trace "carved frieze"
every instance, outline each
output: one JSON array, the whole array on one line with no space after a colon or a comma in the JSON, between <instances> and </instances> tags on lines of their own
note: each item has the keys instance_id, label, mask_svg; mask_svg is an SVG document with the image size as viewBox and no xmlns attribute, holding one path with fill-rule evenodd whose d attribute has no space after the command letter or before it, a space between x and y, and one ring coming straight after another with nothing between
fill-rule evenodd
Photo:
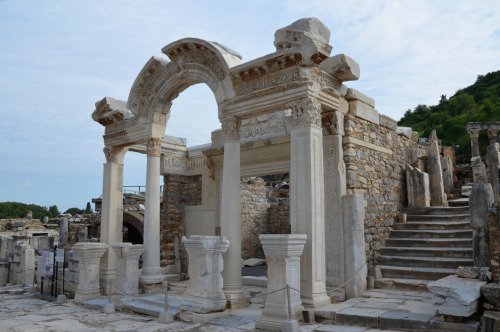
<instances>
[{"instance_id":1,"label":"carved frieze","mask_svg":"<svg viewBox=\"0 0 500 332\"><path fill-rule=\"evenodd\" d=\"M163 158L164 165L164 169L168 171L169 170L185 171L187 167L187 158L183 155L177 155L171 154L173 155L165 155Z\"/></svg>"},{"instance_id":2,"label":"carved frieze","mask_svg":"<svg viewBox=\"0 0 500 332\"><path fill-rule=\"evenodd\" d=\"M241 123L239 120L235 119L224 119L226 120L221 120L221 125L225 140L239 141L240 140L241 128Z\"/></svg>"},{"instance_id":3,"label":"carved frieze","mask_svg":"<svg viewBox=\"0 0 500 332\"><path fill-rule=\"evenodd\" d=\"M203 170L207 167L206 162L207 164L206 156L202 155L198 156L195 156L186 158L186 170L189 171L199 171Z\"/></svg>"},{"instance_id":4,"label":"carved frieze","mask_svg":"<svg viewBox=\"0 0 500 332\"><path fill-rule=\"evenodd\" d=\"M235 85L236 96L246 95L252 92L268 88L274 86L300 80L301 77L299 68L289 68L284 70L266 75L250 81L243 81L242 83Z\"/></svg>"},{"instance_id":5,"label":"carved frieze","mask_svg":"<svg viewBox=\"0 0 500 332\"><path fill-rule=\"evenodd\" d=\"M380 114L379 117L379 123L380 125L390 129L396 131L397 127L397 121L396 121L389 117L385 115Z\"/></svg>"},{"instance_id":6,"label":"carved frieze","mask_svg":"<svg viewBox=\"0 0 500 332\"><path fill-rule=\"evenodd\" d=\"M321 105L316 99L309 97L290 103L286 105L292 109L291 126L296 127L307 125L312 125L316 126L321 127Z\"/></svg>"},{"instance_id":7,"label":"carved frieze","mask_svg":"<svg viewBox=\"0 0 500 332\"><path fill-rule=\"evenodd\" d=\"M159 157L161 154L161 148L162 138L148 138L146 142L146 152L147 156L152 156Z\"/></svg>"},{"instance_id":8,"label":"carved frieze","mask_svg":"<svg viewBox=\"0 0 500 332\"><path fill-rule=\"evenodd\" d=\"M185 63L196 63L201 65L207 68L216 76L219 81L223 80L226 76L226 72L219 58L210 50L201 44L193 43L190 44L186 43L181 46L171 51L167 54L171 60L177 62L181 65Z\"/></svg>"},{"instance_id":9,"label":"carved frieze","mask_svg":"<svg viewBox=\"0 0 500 332\"><path fill-rule=\"evenodd\" d=\"M272 113L255 117L248 119L242 121L241 128L241 140L246 141L264 138L265 137L276 136L280 134L286 134L285 130L285 126L283 121L283 117L287 114L288 111L280 111L278 112Z\"/></svg>"}]
</instances>

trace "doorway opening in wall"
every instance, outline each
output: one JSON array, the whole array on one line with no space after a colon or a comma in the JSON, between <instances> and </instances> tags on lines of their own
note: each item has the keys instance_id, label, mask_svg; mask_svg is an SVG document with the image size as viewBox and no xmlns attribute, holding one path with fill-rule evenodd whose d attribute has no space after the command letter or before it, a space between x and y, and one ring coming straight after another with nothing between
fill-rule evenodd
<instances>
[{"instance_id":1,"label":"doorway opening in wall","mask_svg":"<svg viewBox=\"0 0 500 332\"><path fill-rule=\"evenodd\" d=\"M241 179L241 206L242 212L241 216L242 238L242 256L245 265L242 271L242 276L267 276L267 265L262 264L266 258L259 239L260 234L291 234L289 207L289 174L278 174L244 178Z\"/></svg>"}]
</instances>

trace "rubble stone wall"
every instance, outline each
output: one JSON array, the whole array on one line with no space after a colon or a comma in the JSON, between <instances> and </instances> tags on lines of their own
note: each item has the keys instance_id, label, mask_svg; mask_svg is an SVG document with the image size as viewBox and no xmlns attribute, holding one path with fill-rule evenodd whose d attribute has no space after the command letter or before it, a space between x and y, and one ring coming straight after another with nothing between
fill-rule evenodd
<instances>
[{"instance_id":1,"label":"rubble stone wall","mask_svg":"<svg viewBox=\"0 0 500 332\"><path fill-rule=\"evenodd\" d=\"M163 205L161 209L160 221L161 237L161 266L175 265L175 238L178 237L179 249L179 258L181 265L181 273L187 273L187 254L182 244L181 238L185 235L184 214L184 207L187 205L200 205L202 202L202 186L201 175L197 176L188 176L169 174L164 176Z\"/></svg>"},{"instance_id":2,"label":"rubble stone wall","mask_svg":"<svg viewBox=\"0 0 500 332\"><path fill-rule=\"evenodd\" d=\"M241 184L242 227L242 259L255 258L265 258L259 238L259 234L290 234L290 228L288 189L273 189L266 187L266 183L260 178L250 178L242 179Z\"/></svg>"},{"instance_id":3,"label":"rubble stone wall","mask_svg":"<svg viewBox=\"0 0 500 332\"><path fill-rule=\"evenodd\" d=\"M346 164L346 178L348 194L363 194L367 204L365 210L365 242L368 265L373 267L375 255L384 245L396 221L397 215L406 204L407 199L405 174L406 164L416 155L415 150L420 147L407 136L396 134L396 122L384 121L385 125L378 125L363 119L347 114L345 117L344 160Z\"/></svg>"}]
</instances>

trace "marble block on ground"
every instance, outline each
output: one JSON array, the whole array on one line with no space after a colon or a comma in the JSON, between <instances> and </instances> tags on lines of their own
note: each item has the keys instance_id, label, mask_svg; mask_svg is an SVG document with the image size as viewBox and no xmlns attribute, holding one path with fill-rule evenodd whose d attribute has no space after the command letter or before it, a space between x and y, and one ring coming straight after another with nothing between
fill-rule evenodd
<instances>
[{"instance_id":1,"label":"marble block on ground","mask_svg":"<svg viewBox=\"0 0 500 332\"><path fill-rule=\"evenodd\" d=\"M468 317L475 313L479 308L479 300L481 296L481 287L486 284L486 282L473 279L467 279L452 275L433 282L429 283L427 287L433 294L433 303L438 312L441 314L464 317Z\"/></svg>"}]
</instances>

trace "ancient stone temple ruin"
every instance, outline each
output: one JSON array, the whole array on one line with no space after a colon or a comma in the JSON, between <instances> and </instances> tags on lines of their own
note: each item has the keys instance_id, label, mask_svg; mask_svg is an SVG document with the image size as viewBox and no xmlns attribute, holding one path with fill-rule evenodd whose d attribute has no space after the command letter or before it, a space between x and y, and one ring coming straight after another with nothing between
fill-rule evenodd
<instances>
[{"instance_id":1,"label":"ancient stone temple ruin","mask_svg":"<svg viewBox=\"0 0 500 332\"><path fill-rule=\"evenodd\" d=\"M110 245L100 261L100 285L119 279L115 267L116 256L110 244L122 242L122 196L124 157L126 153L134 152L147 154L147 186L143 230L144 260L139 282L144 290L163 282L166 273L180 273L189 262L181 240L183 236L224 236L230 243L223 256L223 293L233 307L243 304L241 268L242 250L242 178L278 174L289 174L289 210L286 221L292 234L305 234L307 239L300 257L300 284L302 304L306 307L317 307L331 302L325 288L339 286L347 298L357 296L365 289L368 268L374 266L375 256L385 242L404 205L447 205L443 181L441 160L437 137L431 138L429 146L418 144L418 134L409 128L398 128L395 120L378 112L373 99L349 86L348 82L359 79L361 69L356 61L344 54L331 54L330 30L315 18L300 20L275 32L275 52L244 62L238 53L220 43L192 38L178 40L161 48L166 57L152 57L137 76L126 102L107 97L96 103L93 119L104 126L104 153L106 158L103 181L101 241ZM184 138L168 136L168 121L172 104L183 90L198 83L206 84L215 95L221 127L212 131L212 141L200 146L188 147ZM422 190L426 197L407 193L406 181L412 181L409 190ZM160 214L160 176L164 179L163 206ZM195 193L180 201L175 196L177 191Z\"/></svg>"}]
</instances>

